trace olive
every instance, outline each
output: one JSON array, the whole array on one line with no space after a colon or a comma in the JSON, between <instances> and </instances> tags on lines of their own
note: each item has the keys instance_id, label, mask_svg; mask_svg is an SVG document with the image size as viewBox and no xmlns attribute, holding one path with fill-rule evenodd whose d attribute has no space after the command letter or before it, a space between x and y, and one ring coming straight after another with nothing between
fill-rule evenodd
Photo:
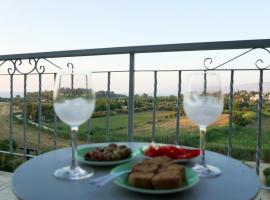
<instances>
[{"instance_id":1,"label":"olive","mask_svg":"<svg viewBox=\"0 0 270 200\"><path fill-rule=\"evenodd\" d=\"M122 157L118 154L115 154L115 152L112 156L112 160L120 160L121 158Z\"/></svg>"},{"instance_id":2,"label":"olive","mask_svg":"<svg viewBox=\"0 0 270 200\"><path fill-rule=\"evenodd\" d=\"M110 146L108 147L111 147L116 148L117 146L117 145L113 143L108 145Z\"/></svg>"},{"instance_id":3,"label":"olive","mask_svg":"<svg viewBox=\"0 0 270 200\"><path fill-rule=\"evenodd\" d=\"M121 145L120 144L119 149L124 149L128 147L125 145Z\"/></svg>"}]
</instances>

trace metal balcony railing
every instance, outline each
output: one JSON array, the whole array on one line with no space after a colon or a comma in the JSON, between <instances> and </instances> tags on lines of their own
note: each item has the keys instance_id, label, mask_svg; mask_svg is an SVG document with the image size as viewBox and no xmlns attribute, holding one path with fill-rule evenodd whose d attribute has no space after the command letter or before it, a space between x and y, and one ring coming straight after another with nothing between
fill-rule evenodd
<instances>
[{"instance_id":1,"label":"metal balcony railing","mask_svg":"<svg viewBox=\"0 0 270 200\"><path fill-rule=\"evenodd\" d=\"M176 112L176 139L175 144L181 144L179 138L181 131L179 122L180 118L181 97L182 85L182 74L188 71L207 71L211 70L222 71L230 71L229 106L229 121L228 144L228 156L232 155L232 117L234 97L234 72L244 70L259 72L259 81L258 79L259 90L258 111L256 141L256 170L259 174L262 141L261 137L262 127L262 112L263 90L263 74L270 66L261 67L263 60L259 59L256 60L254 69L247 68L231 69L221 69L220 67L225 65L235 60L244 55L248 54L256 49L261 49L270 54L269 48L270 46L270 39L262 40L227 41L215 42L193 43L155 45L106 48L63 51L45 52L20 54L4 55L0 55L0 67L7 65L7 73L3 74L10 77L9 124L9 136L10 146L9 151L0 150L0 153L12 154L31 157L32 155L28 154L26 145L27 111L27 78L32 75L37 75L39 83L38 91L39 95L38 102L38 131L37 152L40 153L41 133L42 102L41 98L42 86L42 77L46 74L56 76L56 73L48 73L44 71L46 67L38 63L42 60L57 67L60 67L48 59L53 58L63 58L89 56L125 54L129 55L129 71L101 71L93 73L107 73L106 118L106 140L107 142L110 128L110 101L111 79L111 74L118 72L129 72L129 78L128 123L128 131L127 140L131 142L133 138L134 112L134 87L135 81L134 77L136 72L146 72L153 73L154 78L153 89L154 87L153 102L152 125L152 141L156 140L156 130L157 90L157 74L164 72L174 72L178 74L178 84ZM204 61L204 69L152 70L135 70L135 54L149 53L191 51L231 50L244 49L242 53L218 65L211 67L212 59L207 57ZM23 76L23 131L22 129L23 136L24 154L14 152L13 145L13 114L14 92L13 80L15 76ZM54 113L54 121L55 125L54 129L53 138L54 148L57 148L57 118ZM22 72L19 67L23 67L25 61L29 61L27 65L33 66L29 72ZM73 67L70 63L68 67ZM90 129L90 120L88 124Z\"/></svg>"}]
</instances>

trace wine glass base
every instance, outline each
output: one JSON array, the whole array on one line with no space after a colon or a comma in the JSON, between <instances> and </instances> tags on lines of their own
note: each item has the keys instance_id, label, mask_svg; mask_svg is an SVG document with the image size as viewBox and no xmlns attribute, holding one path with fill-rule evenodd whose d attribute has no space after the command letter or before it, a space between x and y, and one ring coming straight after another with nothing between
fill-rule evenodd
<instances>
[{"instance_id":1,"label":"wine glass base","mask_svg":"<svg viewBox=\"0 0 270 200\"><path fill-rule=\"evenodd\" d=\"M79 167L77 167L73 169L72 170L70 166L66 166L66 167L61 168L55 171L54 176L61 179L72 180L80 180L84 179L89 178L94 175L94 170L92 168L88 168L88 170L87 171Z\"/></svg>"},{"instance_id":2,"label":"wine glass base","mask_svg":"<svg viewBox=\"0 0 270 200\"><path fill-rule=\"evenodd\" d=\"M221 175L221 173L222 173L220 169L214 166L210 165L206 165L196 164L193 168L194 171L198 173L199 177L213 177Z\"/></svg>"}]
</instances>

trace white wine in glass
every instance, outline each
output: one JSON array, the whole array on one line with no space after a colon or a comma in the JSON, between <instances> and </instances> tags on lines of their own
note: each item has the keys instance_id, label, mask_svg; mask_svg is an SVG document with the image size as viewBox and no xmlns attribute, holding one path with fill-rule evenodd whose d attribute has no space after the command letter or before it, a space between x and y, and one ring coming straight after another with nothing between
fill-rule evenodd
<instances>
[{"instance_id":1,"label":"white wine in glass","mask_svg":"<svg viewBox=\"0 0 270 200\"><path fill-rule=\"evenodd\" d=\"M94 173L93 169L87 167L87 171L81 168L78 164L76 158L76 152L77 148L76 141L76 136L80 125L87 121L91 116L94 110L95 106L95 95L93 87L91 80L91 73L83 74L76 74L72 72L65 72L65 71L58 74L55 82L55 86L53 98L54 102L54 108L55 112L60 119L65 123L70 126L71 130L71 142L72 158L71 165L62 168L55 171L54 175L59 178L71 180L78 180L87 178L91 177Z\"/></svg>"},{"instance_id":2,"label":"white wine in glass","mask_svg":"<svg viewBox=\"0 0 270 200\"><path fill-rule=\"evenodd\" d=\"M223 106L224 102L221 81L220 77L218 74L210 72L205 72L201 73L194 73L189 75L187 83L187 89L184 93L184 109L185 113L189 119L199 126L200 134L201 161L192 168L202 177L209 177L216 176L221 174L221 170L214 166L206 164L205 155L205 138L206 130L207 126L217 120L223 110Z\"/></svg>"}]
</instances>

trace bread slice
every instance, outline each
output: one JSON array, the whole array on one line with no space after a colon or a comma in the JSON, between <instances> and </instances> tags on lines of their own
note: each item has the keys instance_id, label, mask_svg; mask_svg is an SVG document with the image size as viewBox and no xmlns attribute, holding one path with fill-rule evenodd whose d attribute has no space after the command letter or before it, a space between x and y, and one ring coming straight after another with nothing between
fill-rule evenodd
<instances>
[{"instance_id":1,"label":"bread slice","mask_svg":"<svg viewBox=\"0 0 270 200\"><path fill-rule=\"evenodd\" d=\"M181 174L177 170L175 171L168 171L160 172L153 177L152 180L152 185L154 189L172 189L180 187L183 183L183 180Z\"/></svg>"},{"instance_id":2,"label":"bread slice","mask_svg":"<svg viewBox=\"0 0 270 200\"><path fill-rule=\"evenodd\" d=\"M152 189L152 179L154 175L154 173L137 172L134 172L129 175L129 184L135 187L146 188L150 189L151 187Z\"/></svg>"},{"instance_id":3,"label":"bread slice","mask_svg":"<svg viewBox=\"0 0 270 200\"><path fill-rule=\"evenodd\" d=\"M174 173L178 172L181 176L184 181L185 177L185 167L183 165L175 164L171 164L169 165L168 165L159 169L158 172L162 172L169 171L167 172L174 171L176 172Z\"/></svg>"},{"instance_id":4,"label":"bread slice","mask_svg":"<svg viewBox=\"0 0 270 200\"><path fill-rule=\"evenodd\" d=\"M159 156L161 157L156 157L151 159L151 160L148 161L155 164L156 164L160 167L162 167L168 164L169 163L173 162L173 160L168 157L164 156Z\"/></svg>"},{"instance_id":5,"label":"bread slice","mask_svg":"<svg viewBox=\"0 0 270 200\"><path fill-rule=\"evenodd\" d=\"M154 163L144 162L143 163L139 163L133 166L132 168L132 172L137 172L152 173L156 173L158 171L159 167L158 165Z\"/></svg>"},{"instance_id":6,"label":"bread slice","mask_svg":"<svg viewBox=\"0 0 270 200\"><path fill-rule=\"evenodd\" d=\"M157 157L149 160L145 160L137 164L132 167L132 172L128 178L129 184L135 187L150 189L152 188L157 189L171 189L181 187L185 179L185 166L177 164L171 159L167 157L163 156L161 157Z\"/></svg>"}]
</instances>

